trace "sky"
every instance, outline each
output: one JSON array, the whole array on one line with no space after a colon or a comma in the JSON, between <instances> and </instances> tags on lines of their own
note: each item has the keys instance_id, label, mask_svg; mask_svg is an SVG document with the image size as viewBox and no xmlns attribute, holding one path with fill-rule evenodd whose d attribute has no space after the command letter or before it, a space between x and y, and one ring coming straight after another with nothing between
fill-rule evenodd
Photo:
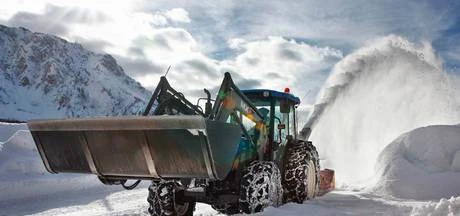
<instances>
[{"instance_id":1,"label":"sky","mask_svg":"<svg viewBox=\"0 0 460 216\"><path fill-rule=\"evenodd\" d=\"M207 0L194 1L182 0L157 0L153 1L139 0L124 1L98 0L61 1L55 0L2 0L0 11L0 24L15 27L24 27L36 32L53 34L72 42L80 43L86 48L94 52L111 54L128 74L152 91L169 65L172 65L167 77L174 88L193 98L204 96L203 87L216 91L221 82L224 72L230 72L239 88L267 88L281 91L286 87L290 87L292 93L305 101L303 105L311 104L330 73L333 66L345 56L374 39L390 35L401 36L416 44L429 42L444 60L445 69L456 73L460 60L460 29L459 18L460 1L450 0L429 1L417 0L353 0L253 1Z\"/></svg>"}]
</instances>

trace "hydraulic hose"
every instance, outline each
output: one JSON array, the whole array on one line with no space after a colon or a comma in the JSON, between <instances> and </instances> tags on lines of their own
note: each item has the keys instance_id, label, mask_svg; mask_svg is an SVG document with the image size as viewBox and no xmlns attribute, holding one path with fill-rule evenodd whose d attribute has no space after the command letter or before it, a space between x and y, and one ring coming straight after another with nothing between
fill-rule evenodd
<instances>
[{"instance_id":1,"label":"hydraulic hose","mask_svg":"<svg viewBox=\"0 0 460 216\"><path fill-rule=\"evenodd\" d=\"M131 190L137 187L141 181L142 180L137 180L136 182L131 185L127 186L126 184L125 186L126 182L124 182L122 183L122 187L127 190Z\"/></svg>"}]
</instances>

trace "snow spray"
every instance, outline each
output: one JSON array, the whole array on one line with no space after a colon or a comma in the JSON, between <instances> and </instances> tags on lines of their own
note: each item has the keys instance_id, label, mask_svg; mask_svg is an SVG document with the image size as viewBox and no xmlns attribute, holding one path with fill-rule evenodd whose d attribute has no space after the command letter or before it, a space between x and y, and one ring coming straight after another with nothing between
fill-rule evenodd
<instances>
[{"instance_id":1,"label":"snow spray","mask_svg":"<svg viewBox=\"0 0 460 216\"><path fill-rule=\"evenodd\" d=\"M384 147L404 132L420 127L435 124L460 124L460 95L457 87L454 83L456 78L446 73L442 67L442 62L435 54L430 44L425 42L420 45L414 44L401 37L391 35L374 41L347 56L335 65L331 74L319 94L315 105L303 130L303 135L308 137L308 128L312 128L310 139L318 148L321 160L321 166L335 169L338 186L362 187L369 186L374 174L378 156Z\"/></svg>"}]
</instances>

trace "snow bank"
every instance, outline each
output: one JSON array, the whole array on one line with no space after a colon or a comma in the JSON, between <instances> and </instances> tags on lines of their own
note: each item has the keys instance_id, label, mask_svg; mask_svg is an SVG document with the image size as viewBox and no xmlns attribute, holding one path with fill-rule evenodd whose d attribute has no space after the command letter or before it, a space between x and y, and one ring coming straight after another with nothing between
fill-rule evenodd
<instances>
[{"instance_id":1,"label":"snow bank","mask_svg":"<svg viewBox=\"0 0 460 216\"><path fill-rule=\"evenodd\" d=\"M98 186L102 186L95 176L89 175L67 174L62 174L56 175L48 173L45 168L33 141L30 131L24 130L28 127L24 124L14 124L0 123L0 201L17 199L68 191L76 191Z\"/></svg>"},{"instance_id":2,"label":"snow bank","mask_svg":"<svg viewBox=\"0 0 460 216\"><path fill-rule=\"evenodd\" d=\"M5 123L1 122L0 125L0 143L2 143L4 142L11 137L18 131L21 130L28 130L27 125L25 124L9 123Z\"/></svg>"},{"instance_id":3,"label":"snow bank","mask_svg":"<svg viewBox=\"0 0 460 216\"><path fill-rule=\"evenodd\" d=\"M377 169L380 174L379 181L376 186L376 191L385 194L391 195L396 197L421 200L432 199L439 199L445 197L460 196L460 126L436 125L416 129L402 135L386 147L379 156L378 160ZM457 199L456 203L460 203Z\"/></svg>"},{"instance_id":4,"label":"snow bank","mask_svg":"<svg viewBox=\"0 0 460 216\"><path fill-rule=\"evenodd\" d=\"M414 208L412 212L411 211L411 216L449 216L460 215L460 197L452 197L449 199L441 199L438 203L430 202L429 204L419 207Z\"/></svg>"},{"instance_id":5,"label":"snow bank","mask_svg":"<svg viewBox=\"0 0 460 216\"><path fill-rule=\"evenodd\" d=\"M359 188L368 185L375 172L376 159L382 150L397 137L406 132L423 126L445 124L458 124L460 120L460 96L459 85L442 69L442 61L435 57L435 53L429 44L414 44L401 37L389 36L372 42L349 55L336 64L333 71L319 97L309 124L317 117L310 139L316 145L324 167L329 167L336 170L336 178L338 185L346 185Z\"/></svg>"}]
</instances>

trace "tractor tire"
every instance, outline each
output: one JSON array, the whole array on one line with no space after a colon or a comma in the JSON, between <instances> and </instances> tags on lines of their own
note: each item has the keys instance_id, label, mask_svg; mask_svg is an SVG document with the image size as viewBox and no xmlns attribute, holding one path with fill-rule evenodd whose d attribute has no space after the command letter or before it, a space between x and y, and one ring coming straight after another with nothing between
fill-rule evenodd
<instances>
[{"instance_id":1,"label":"tractor tire","mask_svg":"<svg viewBox=\"0 0 460 216\"><path fill-rule=\"evenodd\" d=\"M241 211L248 214L254 213L262 211L265 207L272 206L278 206L282 204L283 195L281 181L281 175L278 166L274 162L264 161L253 161L243 172L240 188L240 196L239 203Z\"/></svg>"},{"instance_id":2,"label":"tractor tire","mask_svg":"<svg viewBox=\"0 0 460 216\"><path fill-rule=\"evenodd\" d=\"M149 194L147 200L149 204L148 212L149 212L151 216L192 216L195 209L196 202L187 202L180 204L175 202L175 192L178 185L175 181L170 181L157 183L153 182L152 183L149 188Z\"/></svg>"},{"instance_id":3,"label":"tractor tire","mask_svg":"<svg viewBox=\"0 0 460 216\"><path fill-rule=\"evenodd\" d=\"M319 174L320 169L319 164L319 158L316 149L311 142L298 141L291 146L287 151L284 170L283 179L284 198L285 202L290 202L303 203L305 200L314 198L319 191L319 183L320 179Z\"/></svg>"}]
</instances>

